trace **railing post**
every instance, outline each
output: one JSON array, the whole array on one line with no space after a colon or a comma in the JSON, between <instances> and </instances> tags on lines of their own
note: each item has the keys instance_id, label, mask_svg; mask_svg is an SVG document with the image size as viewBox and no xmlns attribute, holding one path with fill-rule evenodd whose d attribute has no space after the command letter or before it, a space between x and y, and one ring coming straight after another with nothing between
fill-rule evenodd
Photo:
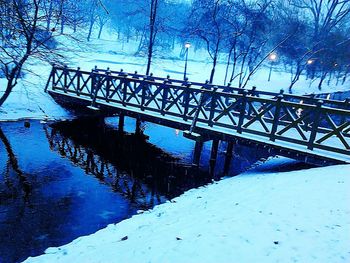
<instances>
[{"instance_id":1,"label":"railing post","mask_svg":"<svg viewBox=\"0 0 350 263\"><path fill-rule=\"evenodd\" d=\"M91 82L91 86L90 95L91 99L93 99L95 90L96 81L96 77L94 73L95 71L95 69L92 69L90 74Z\"/></svg>"},{"instance_id":2,"label":"railing post","mask_svg":"<svg viewBox=\"0 0 350 263\"><path fill-rule=\"evenodd\" d=\"M127 89L128 87L125 79L123 79L122 81L121 79L122 91L122 96L123 94L122 100L122 104L125 108L126 104L127 96Z\"/></svg>"},{"instance_id":3,"label":"railing post","mask_svg":"<svg viewBox=\"0 0 350 263\"><path fill-rule=\"evenodd\" d=\"M165 111L164 110L166 106L168 98L169 88L167 85L169 82L170 84L169 76L166 77L168 78L164 81L163 86L164 84L163 89L162 103L161 108L161 113L164 117L165 114Z\"/></svg>"},{"instance_id":4,"label":"railing post","mask_svg":"<svg viewBox=\"0 0 350 263\"><path fill-rule=\"evenodd\" d=\"M227 83L227 85L224 89L223 91L227 93L233 93L233 89L231 87L232 84L230 83L231 82ZM225 103L227 106L230 102L230 99L227 95L225 98Z\"/></svg>"},{"instance_id":5,"label":"railing post","mask_svg":"<svg viewBox=\"0 0 350 263\"><path fill-rule=\"evenodd\" d=\"M250 92L251 95L254 96L258 96L257 92L256 91L256 86L253 86Z\"/></svg>"},{"instance_id":6,"label":"railing post","mask_svg":"<svg viewBox=\"0 0 350 263\"><path fill-rule=\"evenodd\" d=\"M309 150L313 150L314 146L314 142L318 131L319 121L320 123L321 112L322 108L323 100L318 100L316 104L316 109L315 107L314 113L315 113L313 117L314 118L312 127L309 140L308 143L308 148Z\"/></svg>"},{"instance_id":7,"label":"railing post","mask_svg":"<svg viewBox=\"0 0 350 263\"><path fill-rule=\"evenodd\" d=\"M53 73L52 80L52 90L56 89L55 88L56 82L56 78L57 70L55 65L53 65L53 67L52 72L53 70L52 75Z\"/></svg>"},{"instance_id":8,"label":"railing post","mask_svg":"<svg viewBox=\"0 0 350 263\"><path fill-rule=\"evenodd\" d=\"M183 101L184 111L183 116L184 114L183 118L186 122L188 118L188 116L187 116L189 109L189 89L191 85L191 83L185 82L184 85L184 90Z\"/></svg>"},{"instance_id":9,"label":"railing post","mask_svg":"<svg viewBox=\"0 0 350 263\"><path fill-rule=\"evenodd\" d=\"M198 107L195 112L192 122L189 132L191 133L193 132L197 122L201 108L204 103L207 96L206 91L207 86L203 86L201 89L201 92L200 97L198 103ZM210 92L209 90L208 93Z\"/></svg>"},{"instance_id":10,"label":"railing post","mask_svg":"<svg viewBox=\"0 0 350 263\"><path fill-rule=\"evenodd\" d=\"M118 75L119 76L123 78L124 79L120 79L120 85L121 89L120 87L122 94L122 104L125 108L126 105L127 97L127 88L128 88L127 84L126 79L128 75L128 74L123 72L123 69L121 69Z\"/></svg>"},{"instance_id":11,"label":"railing post","mask_svg":"<svg viewBox=\"0 0 350 263\"><path fill-rule=\"evenodd\" d=\"M147 88L147 84L145 83L149 78L150 77L146 77L142 82L141 93L141 103L140 107L143 112L145 110L145 106L144 108L147 92L146 93L147 89L146 91Z\"/></svg>"},{"instance_id":12,"label":"railing post","mask_svg":"<svg viewBox=\"0 0 350 263\"><path fill-rule=\"evenodd\" d=\"M210 112L209 119L208 123L211 128L213 125L213 120L215 112L216 106L217 97L217 93L216 93L218 88L219 87L215 86L212 91L211 94L212 98L211 99Z\"/></svg>"},{"instance_id":13,"label":"railing post","mask_svg":"<svg viewBox=\"0 0 350 263\"><path fill-rule=\"evenodd\" d=\"M81 87L81 77L82 75L80 71L80 67L78 67L77 70L77 96L80 96L81 89L80 85Z\"/></svg>"},{"instance_id":14,"label":"railing post","mask_svg":"<svg viewBox=\"0 0 350 263\"><path fill-rule=\"evenodd\" d=\"M54 84L53 80L55 72L55 66L54 64L51 70L50 75L45 87L44 91L47 92L48 87L50 84L51 79L52 81L52 89L54 89L53 86L54 88Z\"/></svg>"},{"instance_id":15,"label":"railing post","mask_svg":"<svg viewBox=\"0 0 350 263\"><path fill-rule=\"evenodd\" d=\"M242 100L240 107L240 112L239 119L237 127L237 131L238 133L242 133L242 128L245 116L245 113L247 101L247 96L248 92L247 90L243 90L242 92L242 96L241 100Z\"/></svg>"},{"instance_id":16,"label":"railing post","mask_svg":"<svg viewBox=\"0 0 350 263\"><path fill-rule=\"evenodd\" d=\"M67 92L67 88L68 90L67 84L68 86L67 81L68 83L67 79L68 73L68 69L67 65L65 65L63 70L64 78L64 85L63 89L66 94Z\"/></svg>"},{"instance_id":17,"label":"railing post","mask_svg":"<svg viewBox=\"0 0 350 263\"><path fill-rule=\"evenodd\" d=\"M275 135L279 124L279 120L282 103L283 96L283 92L282 92L277 96L275 109L273 123L271 131L270 138L271 141L275 141L276 137L276 135Z\"/></svg>"},{"instance_id":18,"label":"railing post","mask_svg":"<svg viewBox=\"0 0 350 263\"><path fill-rule=\"evenodd\" d=\"M110 88L111 84L110 86L111 80L110 82L111 78L110 76L111 74L110 68L107 68L106 75L106 95L105 93L106 97L106 102L109 102Z\"/></svg>"}]
</instances>

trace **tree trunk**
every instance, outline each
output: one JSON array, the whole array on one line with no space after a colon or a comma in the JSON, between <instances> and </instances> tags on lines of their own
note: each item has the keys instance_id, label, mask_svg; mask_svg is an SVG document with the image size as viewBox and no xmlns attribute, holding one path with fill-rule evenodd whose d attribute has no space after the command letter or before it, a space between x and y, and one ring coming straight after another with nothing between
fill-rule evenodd
<instances>
[{"instance_id":1,"label":"tree trunk","mask_svg":"<svg viewBox=\"0 0 350 263\"><path fill-rule=\"evenodd\" d=\"M330 72L329 77L327 83L328 86L330 86L331 78L332 80L332 72Z\"/></svg>"},{"instance_id":2,"label":"tree trunk","mask_svg":"<svg viewBox=\"0 0 350 263\"><path fill-rule=\"evenodd\" d=\"M292 89L296 82L298 81L303 70L300 65L301 64L298 64L296 70L294 77L292 77L290 86L289 86L288 90L291 95L292 93ZM292 70L291 71L292 73Z\"/></svg>"},{"instance_id":3,"label":"tree trunk","mask_svg":"<svg viewBox=\"0 0 350 263\"><path fill-rule=\"evenodd\" d=\"M151 0L150 20L150 25L149 23L150 29L149 39L148 52L148 57L147 64L146 75L149 75L150 71L151 64L152 60L153 53L153 49L155 37L155 31L154 33L155 28L155 24L157 12L158 4L158 0Z\"/></svg>"},{"instance_id":4,"label":"tree trunk","mask_svg":"<svg viewBox=\"0 0 350 263\"><path fill-rule=\"evenodd\" d=\"M6 101L13 89L17 83L16 82L20 74L22 67L22 66L27 59L29 55L26 54L20 61L17 66L14 67L11 71L7 78L8 79L6 87L4 94L0 97L0 107L2 106L5 101Z\"/></svg>"},{"instance_id":5,"label":"tree trunk","mask_svg":"<svg viewBox=\"0 0 350 263\"><path fill-rule=\"evenodd\" d=\"M104 24L101 24L99 29L98 38L99 40L101 38L101 34L103 29Z\"/></svg>"},{"instance_id":6,"label":"tree trunk","mask_svg":"<svg viewBox=\"0 0 350 263\"><path fill-rule=\"evenodd\" d=\"M213 83L214 76L215 74L215 70L217 62L217 52L214 56L213 62L213 66L211 72L209 82L212 83Z\"/></svg>"},{"instance_id":7,"label":"tree trunk","mask_svg":"<svg viewBox=\"0 0 350 263\"><path fill-rule=\"evenodd\" d=\"M321 90L322 88L323 81L324 81L327 75L327 72L323 72L325 73L322 73L320 81L318 85L318 89Z\"/></svg>"},{"instance_id":8,"label":"tree trunk","mask_svg":"<svg viewBox=\"0 0 350 263\"><path fill-rule=\"evenodd\" d=\"M49 11L48 9L47 19L47 23L46 30L49 31L50 31L51 20L53 5L53 0L50 0Z\"/></svg>"},{"instance_id":9,"label":"tree trunk","mask_svg":"<svg viewBox=\"0 0 350 263\"><path fill-rule=\"evenodd\" d=\"M227 78L229 66L230 66L230 62L233 49L231 48L229 52L228 59L227 58L227 63L225 72L224 85L226 85Z\"/></svg>"},{"instance_id":10,"label":"tree trunk","mask_svg":"<svg viewBox=\"0 0 350 263\"><path fill-rule=\"evenodd\" d=\"M94 20L92 19L90 19L90 23L87 39L87 41L90 41L91 36L92 32L93 24L94 24Z\"/></svg>"},{"instance_id":11,"label":"tree trunk","mask_svg":"<svg viewBox=\"0 0 350 263\"><path fill-rule=\"evenodd\" d=\"M4 94L1 96L0 101L0 108L7 99L12 91L12 90L14 86L13 83L12 85L13 80L8 80Z\"/></svg>"}]
</instances>

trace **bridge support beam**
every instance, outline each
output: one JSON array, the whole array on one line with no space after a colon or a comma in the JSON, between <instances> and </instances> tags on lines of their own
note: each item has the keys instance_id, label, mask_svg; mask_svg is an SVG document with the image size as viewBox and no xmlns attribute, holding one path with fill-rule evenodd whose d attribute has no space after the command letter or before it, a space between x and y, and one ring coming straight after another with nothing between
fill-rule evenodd
<instances>
[{"instance_id":1,"label":"bridge support beam","mask_svg":"<svg viewBox=\"0 0 350 263\"><path fill-rule=\"evenodd\" d=\"M200 162L201 153L203 148L203 142L201 141L196 141L194 150L193 157L192 165L198 167Z\"/></svg>"},{"instance_id":2,"label":"bridge support beam","mask_svg":"<svg viewBox=\"0 0 350 263\"><path fill-rule=\"evenodd\" d=\"M210 170L211 174L214 174L215 167L217 159L218 150L219 144L219 140L215 139L214 141L213 139L212 145L210 159Z\"/></svg>"},{"instance_id":3,"label":"bridge support beam","mask_svg":"<svg viewBox=\"0 0 350 263\"><path fill-rule=\"evenodd\" d=\"M119 114L118 126L118 130L120 133L124 132L124 131L125 115L122 113Z\"/></svg>"},{"instance_id":4,"label":"bridge support beam","mask_svg":"<svg viewBox=\"0 0 350 263\"><path fill-rule=\"evenodd\" d=\"M233 153L234 142L233 141L229 141L228 143L227 141L226 155L224 165L224 170L223 172L225 176L228 175L229 170L230 168L230 164L232 159Z\"/></svg>"},{"instance_id":5,"label":"bridge support beam","mask_svg":"<svg viewBox=\"0 0 350 263\"><path fill-rule=\"evenodd\" d=\"M141 127L141 121L139 117L137 117L136 120L135 134L137 135L141 135L142 134Z\"/></svg>"}]
</instances>

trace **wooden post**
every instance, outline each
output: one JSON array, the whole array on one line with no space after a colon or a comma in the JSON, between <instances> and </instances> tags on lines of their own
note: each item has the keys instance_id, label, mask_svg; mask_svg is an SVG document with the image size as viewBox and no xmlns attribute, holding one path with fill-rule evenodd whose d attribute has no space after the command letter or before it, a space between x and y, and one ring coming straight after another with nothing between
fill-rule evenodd
<instances>
[{"instance_id":1,"label":"wooden post","mask_svg":"<svg viewBox=\"0 0 350 263\"><path fill-rule=\"evenodd\" d=\"M247 90L243 90L242 92L242 96L241 100L242 100L240 107L240 112L239 119L237 127L237 131L238 133L242 133L242 128L245 116L246 107L247 101L247 96L248 92Z\"/></svg>"},{"instance_id":2,"label":"wooden post","mask_svg":"<svg viewBox=\"0 0 350 263\"><path fill-rule=\"evenodd\" d=\"M193 159L192 165L198 167L200 162L200 158L203 146L203 142L201 141L196 141L194 150Z\"/></svg>"},{"instance_id":3,"label":"wooden post","mask_svg":"<svg viewBox=\"0 0 350 263\"><path fill-rule=\"evenodd\" d=\"M227 141L226 158L225 156L224 169L224 175L227 175L229 171L230 167L230 164L232 159L233 153L232 154L233 150L234 143L233 141L229 141L228 143Z\"/></svg>"},{"instance_id":4,"label":"wooden post","mask_svg":"<svg viewBox=\"0 0 350 263\"><path fill-rule=\"evenodd\" d=\"M52 81L52 87L55 87L54 86L54 77L55 71L55 67L54 64L50 73L50 75L45 87L44 91L47 92L47 90L50 84L51 79ZM53 88L51 88L53 89L55 88Z\"/></svg>"},{"instance_id":5,"label":"wooden post","mask_svg":"<svg viewBox=\"0 0 350 263\"><path fill-rule=\"evenodd\" d=\"M80 67L77 68L77 74L76 72L77 76L77 96L80 96L81 88L81 79L82 75L80 71Z\"/></svg>"},{"instance_id":6,"label":"wooden post","mask_svg":"<svg viewBox=\"0 0 350 263\"><path fill-rule=\"evenodd\" d=\"M189 99L190 95L189 93L189 89L191 85L192 84L185 82L182 86L184 90L183 93L183 106L184 110L183 113L183 118L186 122L188 118L188 116L187 116L189 109Z\"/></svg>"},{"instance_id":7,"label":"wooden post","mask_svg":"<svg viewBox=\"0 0 350 263\"><path fill-rule=\"evenodd\" d=\"M271 141L275 141L276 137L276 133L279 123L280 114L281 110L281 102L283 98L283 93L280 93L277 97L275 109L273 123L270 135L270 139Z\"/></svg>"},{"instance_id":8,"label":"wooden post","mask_svg":"<svg viewBox=\"0 0 350 263\"><path fill-rule=\"evenodd\" d=\"M215 164L217 159L218 149L219 144L219 140L215 139L214 141L213 139L212 146L210 160L210 162L213 162L215 166Z\"/></svg>"},{"instance_id":9,"label":"wooden post","mask_svg":"<svg viewBox=\"0 0 350 263\"><path fill-rule=\"evenodd\" d=\"M67 92L67 88L68 90L67 84L68 80L67 76L68 78L68 69L67 65L65 65L63 70L64 78L64 85L63 89L66 94Z\"/></svg>"},{"instance_id":10,"label":"wooden post","mask_svg":"<svg viewBox=\"0 0 350 263\"><path fill-rule=\"evenodd\" d=\"M111 73L110 68L107 68L107 70L105 74L106 74L106 91L105 96L106 102L109 102L110 91L111 83L111 76L110 78Z\"/></svg>"},{"instance_id":11,"label":"wooden post","mask_svg":"<svg viewBox=\"0 0 350 263\"><path fill-rule=\"evenodd\" d=\"M217 158L219 144L219 140L215 139L214 141L213 139L212 145L210 159L209 164L210 162L210 173L213 177L214 175L215 169Z\"/></svg>"},{"instance_id":12,"label":"wooden post","mask_svg":"<svg viewBox=\"0 0 350 263\"><path fill-rule=\"evenodd\" d=\"M56 78L57 70L55 65L53 66L52 79L52 90L54 90L56 85Z\"/></svg>"},{"instance_id":13,"label":"wooden post","mask_svg":"<svg viewBox=\"0 0 350 263\"><path fill-rule=\"evenodd\" d=\"M323 102L322 100L318 100L317 103L317 105L314 111L314 117L311 131L310 136L308 143L308 148L309 150L313 150L314 146L314 141L315 141L318 130L319 122L320 124L321 110Z\"/></svg>"},{"instance_id":14,"label":"wooden post","mask_svg":"<svg viewBox=\"0 0 350 263\"><path fill-rule=\"evenodd\" d=\"M95 88L96 82L96 78L94 73L95 69L92 69L90 74L91 82L91 87L90 92L91 90L90 96L92 100L94 97Z\"/></svg>"},{"instance_id":15,"label":"wooden post","mask_svg":"<svg viewBox=\"0 0 350 263\"><path fill-rule=\"evenodd\" d=\"M119 116L118 127L118 131L121 133L125 132L124 131L125 115L122 113L120 113Z\"/></svg>"},{"instance_id":16,"label":"wooden post","mask_svg":"<svg viewBox=\"0 0 350 263\"><path fill-rule=\"evenodd\" d=\"M166 85L170 83L169 77L168 75L166 80L164 80L163 85L163 93L162 98L161 113L164 117L165 113L165 109L168 101L168 97L169 89L170 87Z\"/></svg>"},{"instance_id":17,"label":"wooden post","mask_svg":"<svg viewBox=\"0 0 350 263\"><path fill-rule=\"evenodd\" d=\"M135 134L137 135L141 135L142 134L141 129L141 121L139 117L137 117L136 120Z\"/></svg>"},{"instance_id":18,"label":"wooden post","mask_svg":"<svg viewBox=\"0 0 350 263\"><path fill-rule=\"evenodd\" d=\"M215 114L216 106L217 97L216 93L218 88L219 87L215 86L212 91L211 95L212 97L211 96L210 109L210 113L208 123L211 128L213 125L213 119Z\"/></svg>"}]
</instances>

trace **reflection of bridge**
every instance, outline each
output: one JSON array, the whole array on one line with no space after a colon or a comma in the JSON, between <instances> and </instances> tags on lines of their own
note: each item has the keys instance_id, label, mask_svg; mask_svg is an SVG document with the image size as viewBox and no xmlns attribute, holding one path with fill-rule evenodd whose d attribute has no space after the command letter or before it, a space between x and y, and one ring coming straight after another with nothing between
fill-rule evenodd
<instances>
[{"instance_id":1,"label":"reflection of bridge","mask_svg":"<svg viewBox=\"0 0 350 263\"><path fill-rule=\"evenodd\" d=\"M45 131L50 145L51 150L57 151L62 156L68 159L80 167L84 169L85 173L93 175L102 182L110 186L115 191L121 194L127 199L141 207L148 208L152 207L157 204L164 202L165 198L154 190L142 183L140 179L133 176L133 171L127 172L118 169L104 158L98 155L92 150L84 147L76 143L72 140L63 135L57 130L45 127Z\"/></svg>"},{"instance_id":2,"label":"reflection of bridge","mask_svg":"<svg viewBox=\"0 0 350 263\"><path fill-rule=\"evenodd\" d=\"M73 103L74 108L80 105L93 109L115 113L119 113L122 121L124 115L133 116L144 120L185 130L185 136L196 140L195 162L198 162L200 152L204 140L214 140L211 159L216 159L218 139L230 141L228 147L232 148L232 142L252 144L266 149L272 154L277 154L317 164L340 163L350 163L350 105L348 101L338 101L326 99L322 101L311 96L299 96L280 93L265 92L254 89L250 90L244 90L227 86L217 86L155 77L96 69L90 72L66 68L53 67L46 89L53 97L63 102Z\"/></svg>"}]
</instances>

